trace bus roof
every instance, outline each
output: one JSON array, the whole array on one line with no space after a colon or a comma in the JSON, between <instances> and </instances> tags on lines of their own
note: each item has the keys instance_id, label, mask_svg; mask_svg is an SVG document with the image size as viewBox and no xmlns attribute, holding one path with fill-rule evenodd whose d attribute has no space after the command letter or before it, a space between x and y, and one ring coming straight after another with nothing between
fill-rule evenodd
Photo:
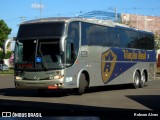
<instances>
[{"instance_id":1,"label":"bus roof","mask_svg":"<svg viewBox=\"0 0 160 120\"><path fill-rule=\"evenodd\" d=\"M28 24L33 23L37 23L50 22L63 22L68 20L72 18L68 17L52 17L50 18L44 18L31 20L23 22L22 24Z\"/></svg>"},{"instance_id":2,"label":"bus roof","mask_svg":"<svg viewBox=\"0 0 160 120\"><path fill-rule=\"evenodd\" d=\"M89 18L85 18L71 17L52 17L50 18L44 18L32 20L21 23L22 24L27 24L38 23L53 22L65 22L78 21L90 23L101 25L112 27L120 28L124 29L129 30L140 32L154 34L151 32L140 30L133 28L130 27L124 24L120 24L120 23L113 22L110 20L102 20L91 18L87 19Z\"/></svg>"},{"instance_id":3,"label":"bus roof","mask_svg":"<svg viewBox=\"0 0 160 120\"><path fill-rule=\"evenodd\" d=\"M100 25L110 26L111 27L115 27L115 25L112 21L108 20L104 20L92 19L82 18L78 18L64 17L53 17L51 18L45 18L32 20L21 23L22 24L27 24L38 23L53 22L65 22L78 21L92 23Z\"/></svg>"}]
</instances>

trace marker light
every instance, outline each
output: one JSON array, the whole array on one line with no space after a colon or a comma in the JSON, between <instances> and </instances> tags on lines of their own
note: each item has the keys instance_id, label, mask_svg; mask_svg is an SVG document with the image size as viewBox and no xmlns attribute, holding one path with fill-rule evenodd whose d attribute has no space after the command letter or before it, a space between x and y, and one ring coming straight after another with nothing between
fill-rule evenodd
<instances>
[{"instance_id":1,"label":"marker light","mask_svg":"<svg viewBox=\"0 0 160 120\"><path fill-rule=\"evenodd\" d=\"M48 86L48 89L57 89L59 87L55 86Z\"/></svg>"}]
</instances>

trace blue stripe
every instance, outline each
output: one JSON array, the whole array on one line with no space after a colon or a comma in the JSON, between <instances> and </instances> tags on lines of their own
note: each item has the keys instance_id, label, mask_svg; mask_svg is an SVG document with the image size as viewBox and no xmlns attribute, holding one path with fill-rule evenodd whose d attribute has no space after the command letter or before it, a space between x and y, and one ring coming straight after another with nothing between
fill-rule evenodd
<instances>
[{"instance_id":1,"label":"blue stripe","mask_svg":"<svg viewBox=\"0 0 160 120\"><path fill-rule=\"evenodd\" d=\"M113 70L109 79L105 82L104 82L105 84L109 82L117 77L122 74L130 68L139 62L156 62L156 55L155 50L148 50L150 51L146 50L140 50L128 49L124 48L126 49L114 48L112 48L108 50L101 55L103 56L106 52L111 51L117 56L117 57L116 61L111 61L113 60L112 57L114 57L110 54L107 54L107 56L105 56L106 64L105 62L104 70L102 71L105 75L106 68L107 69L109 73L110 72L110 68L109 67L113 66L110 64L115 64L115 66Z\"/></svg>"}]
</instances>

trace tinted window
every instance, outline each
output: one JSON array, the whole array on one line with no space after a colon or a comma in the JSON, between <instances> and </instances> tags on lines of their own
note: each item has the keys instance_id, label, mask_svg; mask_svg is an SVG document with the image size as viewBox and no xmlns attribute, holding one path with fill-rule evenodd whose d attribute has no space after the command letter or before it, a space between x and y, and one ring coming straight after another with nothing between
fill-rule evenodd
<instances>
[{"instance_id":1,"label":"tinted window","mask_svg":"<svg viewBox=\"0 0 160 120\"><path fill-rule=\"evenodd\" d=\"M81 40L81 44L82 46L87 45L88 45L88 41L87 32L89 28L90 24L84 23L82 21L81 26L81 37L82 35Z\"/></svg>"},{"instance_id":2,"label":"tinted window","mask_svg":"<svg viewBox=\"0 0 160 120\"><path fill-rule=\"evenodd\" d=\"M130 44L130 46L127 46L131 48L142 49L154 49L154 39L152 35L150 34L145 33L141 33L137 34L139 33L133 34L132 32L132 35L136 38L132 40ZM137 37L138 35L138 39Z\"/></svg>"},{"instance_id":3,"label":"tinted window","mask_svg":"<svg viewBox=\"0 0 160 120\"><path fill-rule=\"evenodd\" d=\"M35 38L39 37L54 36L62 36L64 33L65 23L60 22L59 24L59 22L55 23L51 22L47 22L45 23L38 23L26 24L22 24L19 28L18 34L17 37L20 38L33 37L37 37Z\"/></svg>"},{"instance_id":4,"label":"tinted window","mask_svg":"<svg viewBox=\"0 0 160 120\"><path fill-rule=\"evenodd\" d=\"M154 39L152 34L140 32L138 33L137 31L133 30L126 29L120 28L116 28L116 34L118 35L119 47L125 48L129 48L144 49L154 49Z\"/></svg>"},{"instance_id":5,"label":"tinted window","mask_svg":"<svg viewBox=\"0 0 160 120\"><path fill-rule=\"evenodd\" d=\"M117 38L115 34L114 28L112 28L104 26L98 25L87 23L82 23L82 40L81 44L82 46L85 45L103 46L116 46L118 45Z\"/></svg>"},{"instance_id":6,"label":"tinted window","mask_svg":"<svg viewBox=\"0 0 160 120\"><path fill-rule=\"evenodd\" d=\"M129 39L128 32L122 29L116 29L116 32L118 36L119 46L120 47L124 48L128 46L128 41L131 41Z\"/></svg>"},{"instance_id":7,"label":"tinted window","mask_svg":"<svg viewBox=\"0 0 160 120\"><path fill-rule=\"evenodd\" d=\"M105 27L100 26L96 25L91 25L88 30L87 33L89 42L89 46L90 45L105 46L108 45L109 41L108 36L108 29Z\"/></svg>"},{"instance_id":8,"label":"tinted window","mask_svg":"<svg viewBox=\"0 0 160 120\"><path fill-rule=\"evenodd\" d=\"M118 35L117 36L116 32L115 28L108 27L108 36L109 44L106 46L118 47L120 43L119 44Z\"/></svg>"},{"instance_id":9,"label":"tinted window","mask_svg":"<svg viewBox=\"0 0 160 120\"><path fill-rule=\"evenodd\" d=\"M147 40L146 47L146 48L151 50L154 49L154 36L152 34L148 34L146 40Z\"/></svg>"},{"instance_id":10,"label":"tinted window","mask_svg":"<svg viewBox=\"0 0 160 120\"><path fill-rule=\"evenodd\" d=\"M78 55L79 45L79 22L73 22L69 24L68 33L68 42L74 43L73 44L73 48L74 50L73 51L76 56Z\"/></svg>"},{"instance_id":11,"label":"tinted window","mask_svg":"<svg viewBox=\"0 0 160 120\"><path fill-rule=\"evenodd\" d=\"M128 38L127 44L126 47L131 48L138 48L136 44L136 43L138 40L138 33L137 32L128 30L127 32Z\"/></svg>"},{"instance_id":12,"label":"tinted window","mask_svg":"<svg viewBox=\"0 0 160 120\"><path fill-rule=\"evenodd\" d=\"M104 46L115 47L128 48L145 49L153 49L154 47L154 42L153 35L149 33L145 32L140 32L129 28L117 27L113 27L115 28L105 26L97 25L89 23L82 23L82 32L81 30L82 36L81 45L89 45Z\"/></svg>"}]
</instances>

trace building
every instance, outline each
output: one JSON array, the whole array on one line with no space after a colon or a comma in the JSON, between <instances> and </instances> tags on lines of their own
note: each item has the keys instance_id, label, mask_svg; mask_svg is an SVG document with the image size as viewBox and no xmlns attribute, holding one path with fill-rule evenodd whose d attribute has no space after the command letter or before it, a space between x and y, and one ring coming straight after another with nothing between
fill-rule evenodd
<instances>
[{"instance_id":1,"label":"building","mask_svg":"<svg viewBox=\"0 0 160 120\"><path fill-rule=\"evenodd\" d=\"M147 16L132 14L121 14L122 23L125 24L126 24L137 29L148 31L152 32L160 37L160 17L156 16Z\"/></svg>"}]
</instances>

